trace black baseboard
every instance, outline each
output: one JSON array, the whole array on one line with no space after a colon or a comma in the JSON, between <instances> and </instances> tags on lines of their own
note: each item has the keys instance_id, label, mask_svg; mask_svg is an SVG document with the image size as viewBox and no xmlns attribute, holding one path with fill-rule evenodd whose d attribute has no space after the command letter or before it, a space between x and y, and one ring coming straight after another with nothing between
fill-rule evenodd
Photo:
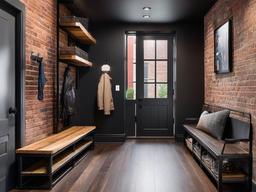
<instances>
[{"instance_id":1,"label":"black baseboard","mask_svg":"<svg viewBox=\"0 0 256 192\"><path fill-rule=\"evenodd\" d=\"M176 141L179 142L183 142L184 138L184 134L176 134L175 137Z\"/></svg>"},{"instance_id":2,"label":"black baseboard","mask_svg":"<svg viewBox=\"0 0 256 192\"><path fill-rule=\"evenodd\" d=\"M126 138L126 135L124 134L96 134L95 137L95 141L98 142L124 142Z\"/></svg>"}]
</instances>

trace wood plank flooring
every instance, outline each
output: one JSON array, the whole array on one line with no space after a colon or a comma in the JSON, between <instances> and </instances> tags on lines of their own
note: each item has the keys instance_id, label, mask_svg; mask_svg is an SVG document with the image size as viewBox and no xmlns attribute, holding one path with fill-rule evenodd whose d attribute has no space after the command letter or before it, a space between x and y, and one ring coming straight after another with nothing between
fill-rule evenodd
<instances>
[{"instance_id":1,"label":"wood plank flooring","mask_svg":"<svg viewBox=\"0 0 256 192\"><path fill-rule=\"evenodd\" d=\"M174 140L167 139L157 140L142 139L140 140L128 140L124 143L106 143L96 144L94 151L89 152L88 156L78 165L51 190L51 192L215 192L217 191L212 183L182 144L175 143ZM23 192L36 192L39 190L22 190ZM11 192L20 192L20 190L14 190Z\"/></svg>"}]
</instances>

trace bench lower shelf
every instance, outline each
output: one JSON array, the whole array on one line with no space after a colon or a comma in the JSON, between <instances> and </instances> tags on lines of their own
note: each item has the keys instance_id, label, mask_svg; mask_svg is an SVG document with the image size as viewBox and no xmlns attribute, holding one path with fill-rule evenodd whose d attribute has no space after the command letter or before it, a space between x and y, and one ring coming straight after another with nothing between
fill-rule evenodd
<instances>
[{"instance_id":1,"label":"bench lower shelf","mask_svg":"<svg viewBox=\"0 0 256 192\"><path fill-rule=\"evenodd\" d=\"M52 170L51 172L54 173L66 163L79 154L81 154L79 153L92 145L93 141L87 141L83 143L77 146L76 146L74 150L70 150L61 154L54 159L53 161ZM47 167L43 161L41 161L34 164L23 171L22 170L22 175L33 175L47 174Z\"/></svg>"},{"instance_id":2,"label":"bench lower shelf","mask_svg":"<svg viewBox=\"0 0 256 192\"><path fill-rule=\"evenodd\" d=\"M217 184L219 187L219 185L228 184L248 184L249 182L249 177L247 172L246 174L246 168L245 171L241 169L242 170L235 170L231 172L223 171L223 169L221 169L221 179L219 179L219 170L218 168L216 173L211 167L213 166L207 164L202 156L206 154L205 153L211 156L211 153L208 152L207 149L200 145L200 149L198 153L195 149L196 143L198 144L196 139L192 137L189 133L186 132L184 143L187 148L200 165L211 177ZM217 168L221 165L223 166L223 164L219 164L219 160L222 161L217 157L212 157L212 160L219 165ZM246 163L248 163L248 158L243 157L242 159L240 156L239 160L241 160L241 159ZM221 158L223 163L223 159L224 160L230 160L228 156L225 156L225 158ZM234 157L230 159L234 161Z\"/></svg>"},{"instance_id":3,"label":"bench lower shelf","mask_svg":"<svg viewBox=\"0 0 256 192\"><path fill-rule=\"evenodd\" d=\"M39 145L48 148L52 148L53 144L52 142L48 142L48 146L41 144L43 143L47 143L45 139L36 144L33 145L33 150L27 149L32 146L30 146L19 150L17 154L19 164L19 188L24 189L50 189L60 180L87 155L88 151L94 148L94 129L89 129L89 131L84 131L77 127L64 132L59 134L54 135L55 141L58 145L54 146L59 149L52 153L45 153L45 149L42 153L42 147L38 151L34 150L35 146ZM72 142L67 142L67 138L72 140ZM66 140L67 146L62 144ZM52 141L54 137L48 137ZM61 137L64 140L61 143ZM63 145L60 149L59 147L60 145ZM82 135L79 134L83 131Z\"/></svg>"}]
</instances>

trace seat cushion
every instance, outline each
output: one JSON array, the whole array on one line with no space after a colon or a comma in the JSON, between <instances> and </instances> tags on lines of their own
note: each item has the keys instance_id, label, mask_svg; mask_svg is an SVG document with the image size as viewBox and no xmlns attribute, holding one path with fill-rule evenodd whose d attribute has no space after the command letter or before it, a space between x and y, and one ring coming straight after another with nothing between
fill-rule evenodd
<instances>
[{"instance_id":1,"label":"seat cushion","mask_svg":"<svg viewBox=\"0 0 256 192\"><path fill-rule=\"evenodd\" d=\"M226 126L226 122L230 112L228 111L230 110L224 110L222 111L215 112L213 113L209 113L206 111L203 112L200 117L199 121L197 125L197 128L203 131L220 140L221 138L222 140L223 136L224 130Z\"/></svg>"}]
</instances>

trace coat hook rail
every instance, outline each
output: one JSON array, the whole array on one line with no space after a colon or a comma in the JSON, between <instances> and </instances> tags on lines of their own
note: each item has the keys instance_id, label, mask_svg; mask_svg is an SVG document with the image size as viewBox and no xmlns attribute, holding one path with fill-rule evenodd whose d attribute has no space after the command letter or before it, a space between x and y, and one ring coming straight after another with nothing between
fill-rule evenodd
<instances>
[{"instance_id":1,"label":"coat hook rail","mask_svg":"<svg viewBox=\"0 0 256 192\"><path fill-rule=\"evenodd\" d=\"M39 53L31 52L31 60L36 62L41 63L43 60L43 58Z\"/></svg>"}]
</instances>

